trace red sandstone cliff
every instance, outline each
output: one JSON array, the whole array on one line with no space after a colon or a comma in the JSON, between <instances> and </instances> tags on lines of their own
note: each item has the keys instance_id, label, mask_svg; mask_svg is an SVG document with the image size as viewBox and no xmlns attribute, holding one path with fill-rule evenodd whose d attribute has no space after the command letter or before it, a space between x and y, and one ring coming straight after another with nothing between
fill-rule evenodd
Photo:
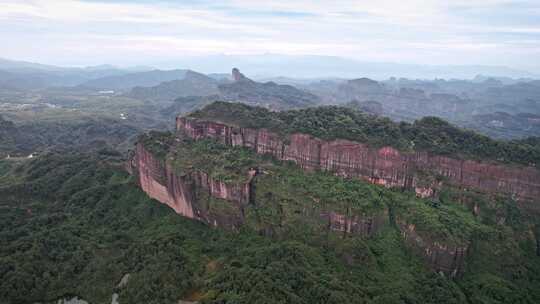
<instances>
[{"instance_id":1,"label":"red sandstone cliff","mask_svg":"<svg viewBox=\"0 0 540 304\"><path fill-rule=\"evenodd\" d=\"M140 186L149 196L169 206L177 213L192 219L197 219L212 225L224 227L237 227L242 223L241 212L242 205L249 201L250 193L249 181L243 184L228 184L214 179L204 172L195 171L181 176L168 164L158 159L150 152L145 149L143 145L139 143L136 147L136 153L131 162L132 166L131 170L137 173ZM199 198L203 195L228 201L232 209L238 211L226 215L214 212Z\"/></svg>"},{"instance_id":2,"label":"red sandstone cliff","mask_svg":"<svg viewBox=\"0 0 540 304\"><path fill-rule=\"evenodd\" d=\"M236 228L245 222L243 215L243 208L248 204L255 194L251 185L256 174L255 169L245 173L250 177L246 183L238 184L230 184L214 179L204 172L196 171L181 175L169 164L157 158L143 146L139 143L134 154L127 166L127 170L138 177L138 181L142 189L151 197L169 206L177 213L186 217L202 221L211 225L229 228ZM387 215L383 214L376 216L352 215L347 216L333 211L324 210L318 216L323 223L327 223L327 229L365 237L373 235L387 223ZM223 200L233 212L221 212L213 210L208 202L209 197Z\"/></svg>"},{"instance_id":3,"label":"red sandstone cliff","mask_svg":"<svg viewBox=\"0 0 540 304\"><path fill-rule=\"evenodd\" d=\"M444 181L458 187L472 189L488 193L498 193L511 195L531 207L537 206L533 203L540 194L540 174L537 169L529 167L523 168L436 156L424 152L402 153L390 147L376 149L360 143L344 140L325 141L305 134L293 134L284 139L276 134L263 129L259 130L229 126L225 124L178 117L176 123L177 129L194 139L213 138L227 145L248 147L261 154L268 153L281 160L292 160L305 170L323 169L348 178L358 178L389 187L413 188L419 196L431 196L440 182L422 176L442 176ZM142 144L138 144L135 154L128 169L138 176L141 187L151 197L173 208L177 213L215 226L236 228L244 222L243 209L254 195L251 184L254 172L245 172L251 176L247 184L227 184L212 178L203 172L195 171L181 175L168 164L154 157ZM454 276L462 271L468 244L442 243L419 234L413 225L396 219L396 224L407 244L433 269ZM328 230L370 237L388 222L388 215L370 216L346 215L323 209L319 219L328 223ZM208 198L223 199L235 212L216 212L209 207Z\"/></svg>"},{"instance_id":4,"label":"red sandstone cliff","mask_svg":"<svg viewBox=\"0 0 540 304\"><path fill-rule=\"evenodd\" d=\"M432 181L423 180L424 173L441 177L454 186L489 193L506 194L529 205L540 197L540 173L536 168L486 163L469 160L462 160L429 154L425 152L403 153L391 147L373 148L361 143L338 139L330 141L326 141L304 134L293 134L284 139L276 134L263 129L240 128L219 123L197 120L178 116L176 123L177 130L181 130L194 139L209 137L228 145L249 147L258 153L268 153L281 160L291 160L306 170L319 169L331 171L340 176L351 178L358 178L389 187L397 187L415 189L420 196L430 196L437 184ZM528 207L536 208L536 204Z\"/></svg>"},{"instance_id":5,"label":"red sandstone cliff","mask_svg":"<svg viewBox=\"0 0 540 304\"><path fill-rule=\"evenodd\" d=\"M391 147L373 148L361 143L338 139L330 141L326 141L304 134L293 134L285 138L264 129L239 128L220 123L177 117L176 128L194 139L205 138L213 138L227 145L248 147L261 154L270 154L281 160L290 160L307 170L319 169L333 172L337 175L349 178L357 178L388 187L414 189L419 197L430 197L442 182L464 189L470 189L490 194L510 195L528 208L538 209L537 202L540 195L540 173L536 168L487 163L469 160L462 160L429 154L425 152L403 153ZM422 257L429 266L436 271L441 271L451 276L455 276L462 272L469 244L442 243L417 233L413 225L397 220L397 225L407 244ZM380 226L378 218L356 218L330 212L324 215L328 220L330 229L343 232L364 235L371 235L370 229Z\"/></svg>"}]
</instances>

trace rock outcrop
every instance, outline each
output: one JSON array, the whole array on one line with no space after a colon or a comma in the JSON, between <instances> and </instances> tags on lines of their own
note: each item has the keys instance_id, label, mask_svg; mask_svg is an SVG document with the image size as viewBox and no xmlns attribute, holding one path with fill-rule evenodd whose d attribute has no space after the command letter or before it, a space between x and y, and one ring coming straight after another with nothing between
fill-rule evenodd
<instances>
[{"instance_id":1,"label":"rock outcrop","mask_svg":"<svg viewBox=\"0 0 540 304\"><path fill-rule=\"evenodd\" d=\"M155 157L153 153L146 149L143 144L139 143L126 168L131 174L137 176L140 187L151 197L169 206L177 213L183 216L194 219L216 226L235 229L245 222L243 216L245 205L252 203L255 195L253 185L257 170L249 170L246 174L248 178L245 183L225 183L210 176L206 172L197 171L181 174L165 161ZM383 214L372 216L361 215L357 214L345 215L329 210L321 210L320 219L329 230L366 237L371 236L381 229L387 222L387 214ZM227 211L213 209L208 202L208 199L222 199Z\"/></svg>"},{"instance_id":2,"label":"rock outcrop","mask_svg":"<svg viewBox=\"0 0 540 304\"><path fill-rule=\"evenodd\" d=\"M242 128L218 122L201 120L188 117L177 117L176 127L179 134L195 139L212 138L226 145L246 147L260 154L269 154L279 160L292 161L305 170L325 170L346 178L356 178L387 187L394 187L413 190L420 197L430 197L445 183L462 189L511 196L527 207L538 209L536 202L540 194L540 173L536 168L515 166L457 159L420 152L405 153L390 147L374 148L362 143L339 139L326 141L309 135L298 133L284 136L264 129ZM235 229L242 225L250 222L245 216L246 208L258 208L255 198L258 178L256 169L246 172L247 182L225 183L202 171L190 170L179 172L167 161L156 157L139 142L129 168L137 176L143 190L151 197L171 207L179 214L216 226ZM387 210L374 215L355 214L316 207L303 209L308 213L298 215L326 230L369 238L390 222L394 223L407 245L422 258L426 264L434 270L452 276L459 276L463 271L466 256L469 250L470 240L438 239L425 231L419 232L414 224L395 216L390 216ZM262 232L274 233L273 223L252 223ZM220 202L223 206L216 208L215 202Z\"/></svg>"},{"instance_id":3,"label":"rock outcrop","mask_svg":"<svg viewBox=\"0 0 540 304\"><path fill-rule=\"evenodd\" d=\"M251 193L250 183L255 171L246 172L251 175L247 182L240 184L230 184L214 179L204 172L196 171L180 175L166 162L157 158L140 143L136 146L136 153L131 163L134 168L130 169L137 174L140 187L151 197L169 206L177 213L189 218L196 219L215 226L234 228L238 227L242 222L241 213L242 208L249 200ZM208 197L227 201L226 208L233 212L222 213L213 211L204 200L200 199L204 195Z\"/></svg>"},{"instance_id":4,"label":"rock outcrop","mask_svg":"<svg viewBox=\"0 0 540 304\"><path fill-rule=\"evenodd\" d=\"M262 83L254 81L246 77L235 67L232 71L233 82L219 85L219 96L224 100L235 100L247 104L261 106L273 110L278 110L302 108L312 106L322 102L318 96L289 85L282 85L271 82Z\"/></svg>"},{"instance_id":5,"label":"rock outcrop","mask_svg":"<svg viewBox=\"0 0 540 304\"><path fill-rule=\"evenodd\" d=\"M247 78L240 72L238 68L233 68L232 71L232 77L235 82L244 81L249 79Z\"/></svg>"},{"instance_id":6,"label":"rock outcrop","mask_svg":"<svg viewBox=\"0 0 540 304\"><path fill-rule=\"evenodd\" d=\"M540 194L540 172L535 168L463 160L421 152L404 153L390 147L374 148L361 143L340 139L325 141L306 134L296 134L282 136L264 129L241 128L216 122L178 116L176 124L177 130L194 139L212 138L226 145L247 147L261 154L269 154L280 160L293 161L305 170L326 170L346 178L357 178L387 187L394 187L413 190L420 197L430 197L445 183L466 190L472 190L490 194L510 195L526 208L539 209L536 203ZM464 263L469 247L469 242L459 243L453 241L433 240L428 234L416 232L415 225L397 219L396 224L406 243L415 252L434 270L452 276L459 276L464 269ZM329 212L322 215L328 220L330 229L338 232L368 236L381 227L384 220L377 217L357 217Z\"/></svg>"},{"instance_id":7,"label":"rock outcrop","mask_svg":"<svg viewBox=\"0 0 540 304\"><path fill-rule=\"evenodd\" d=\"M434 192L440 183L444 182L463 189L469 189L486 193L508 195L519 201L529 208L537 209L537 204L532 203L540 197L540 173L536 168L456 159L444 156L432 155L426 152L403 153L391 147L373 148L361 143L339 139L326 141L304 134L294 134L284 137L264 129L240 128L216 122L205 121L184 117L178 117L176 123L177 130L181 130L194 139L205 138L213 138L227 145L248 147L261 154L272 154L276 159L293 161L303 168L309 170L319 169L333 172L337 175L349 178L358 178L388 187L396 187L415 190L423 196Z\"/></svg>"}]
</instances>

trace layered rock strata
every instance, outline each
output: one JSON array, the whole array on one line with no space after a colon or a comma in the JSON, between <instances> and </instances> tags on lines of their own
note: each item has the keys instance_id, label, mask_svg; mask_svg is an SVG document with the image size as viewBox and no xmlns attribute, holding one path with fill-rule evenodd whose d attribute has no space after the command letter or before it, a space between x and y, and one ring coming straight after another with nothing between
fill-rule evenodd
<instances>
[{"instance_id":1,"label":"layered rock strata","mask_svg":"<svg viewBox=\"0 0 540 304\"><path fill-rule=\"evenodd\" d=\"M304 134L298 133L286 136L282 136L264 129L241 128L215 122L205 121L178 116L175 127L194 139L205 138L213 138L227 145L248 147L261 154L272 154L276 159L293 161L303 168L309 170L317 169L330 171L347 178L360 178L376 184L415 190L421 197L432 195L439 182L443 181L463 189L471 189L482 192L508 195L517 200L530 203L540 198L540 173L538 168L498 164L468 160L463 160L421 152L403 153L391 147L374 148L362 143L339 139L327 141ZM436 177L437 181L424 178L427 176Z\"/></svg>"},{"instance_id":2,"label":"layered rock strata","mask_svg":"<svg viewBox=\"0 0 540 304\"><path fill-rule=\"evenodd\" d=\"M235 229L245 222L244 215L244 208L253 201L255 195L254 178L258 171L254 169L246 172L247 181L243 183L228 183L212 178L209 174L199 171L193 171L181 174L170 164L156 157L139 142L128 166L128 171L137 176L141 189L151 197L169 206L178 214L216 226ZM328 229L366 237L374 234L385 224L385 217L353 215L348 216L332 211L323 211L320 215L320 221L328 223ZM227 211L214 209L208 201L210 199L219 199Z\"/></svg>"},{"instance_id":3,"label":"layered rock strata","mask_svg":"<svg viewBox=\"0 0 540 304\"><path fill-rule=\"evenodd\" d=\"M177 213L189 218L200 220L215 226L228 227L237 227L242 223L241 212L242 206L249 201L251 193L250 183L256 171L245 172L250 175L247 183L231 184L214 179L204 172L196 171L181 175L169 164L157 158L140 143L136 147L135 155L131 162L133 166L132 170L137 173L140 186L149 196L169 206ZM228 201L230 209L237 211L225 214L214 212L199 198L203 195L209 197Z\"/></svg>"}]
</instances>

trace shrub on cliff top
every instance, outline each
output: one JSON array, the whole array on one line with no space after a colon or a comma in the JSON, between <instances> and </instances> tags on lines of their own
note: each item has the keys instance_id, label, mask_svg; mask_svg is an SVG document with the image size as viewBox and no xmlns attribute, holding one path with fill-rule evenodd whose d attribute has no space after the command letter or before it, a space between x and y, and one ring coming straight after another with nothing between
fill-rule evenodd
<instances>
[{"instance_id":1,"label":"shrub on cliff top","mask_svg":"<svg viewBox=\"0 0 540 304\"><path fill-rule=\"evenodd\" d=\"M312 135L324 139L342 138L365 143L376 147L391 146L402 151L425 151L441 155L449 155L454 157L496 161L536 166L540 164L540 146L537 139L531 139L516 141L498 141L472 131L459 128L437 117L425 117L412 123L401 122L397 123L387 118L368 115L362 112L347 108L335 106L327 106L279 112L273 112L261 107L254 107L238 103L215 102L198 111L191 113L189 117L215 121L247 128L265 128L282 135L298 132Z\"/></svg>"}]
</instances>

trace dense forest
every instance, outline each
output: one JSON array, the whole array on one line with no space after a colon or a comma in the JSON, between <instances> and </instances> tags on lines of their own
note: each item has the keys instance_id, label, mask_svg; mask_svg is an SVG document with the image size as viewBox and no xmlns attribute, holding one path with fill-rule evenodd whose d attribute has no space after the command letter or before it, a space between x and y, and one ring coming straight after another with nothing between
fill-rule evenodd
<instances>
[{"instance_id":1,"label":"dense forest","mask_svg":"<svg viewBox=\"0 0 540 304\"><path fill-rule=\"evenodd\" d=\"M36 121L28 121L15 123L0 116L0 159L8 155L18 157L25 157L31 154L38 154L47 151L60 151L97 150L105 148L114 148L122 151L126 151L131 147L140 129L110 118L75 115L71 117L52 117Z\"/></svg>"},{"instance_id":2,"label":"dense forest","mask_svg":"<svg viewBox=\"0 0 540 304\"><path fill-rule=\"evenodd\" d=\"M447 188L437 201L417 199L413 194L393 191L358 181L345 180L322 172L305 173L292 164L277 162L244 149L227 147L210 140L194 142L184 138L179 144L170 133L154 133L141 138L141 142L164 157L170 153L176 154L175 164L180 173L186 170L208 170L211 175L235 182L239 171L257 164L265 173L256 179L256 202L245 210L247 224L236 231L217 229L179 216L166 206L148 198L138 187L135 180L123 170L124 160L119 153L109 150L80 154L45 154L33 160L4 160L0 162L0 303L33 303L77 296L91 303L108 303L113 293L118 294L120 303L174 303L181 300L205 303L537 303L540 299L540 266L533 241L525 236L536 220L518 209L511 201L487 199L472 193L467 194L484 209L482 216L473 217L468 205L456 201L464 195ZM432 271L404 241L394 222L396 216L415 223L420 231L440 240L450 242L473 241L473 248L467 259L464 274L454 279ZM312 220L303 216L306 209L317 205L362 214L378 214L390 210L390 222L368 239L314 227ZM224 203L209 199L209 208ZM118 284L128 275L127 284ZM167 145L175 145L174 150L167 150Z\"/></svg>"},{"instance_id":3,"label":"dense forest","mask_svg":"<svg viewBox=\"0 0 540 304\"><path fill-rule=\"evenodd\" d=\"M374 146L391 146L403 151L428 151L436 154L483 160L490 160L536 166L540 165L540 146L537 138L509 141L495 140L469 130L459 128L437 117L426 117L411 123L404 122L398 123L387 118L371 115L345 107L331 106L318 107L278 112L273 112L261 107L253 107L238 103L234 104L222 102L215 102L198 111L191 113L190 117L220 121L248 128L266 128L282 135L298 132L308 134L325 139L341 138L367 143Z\"/></svg>"}]
</instances>

